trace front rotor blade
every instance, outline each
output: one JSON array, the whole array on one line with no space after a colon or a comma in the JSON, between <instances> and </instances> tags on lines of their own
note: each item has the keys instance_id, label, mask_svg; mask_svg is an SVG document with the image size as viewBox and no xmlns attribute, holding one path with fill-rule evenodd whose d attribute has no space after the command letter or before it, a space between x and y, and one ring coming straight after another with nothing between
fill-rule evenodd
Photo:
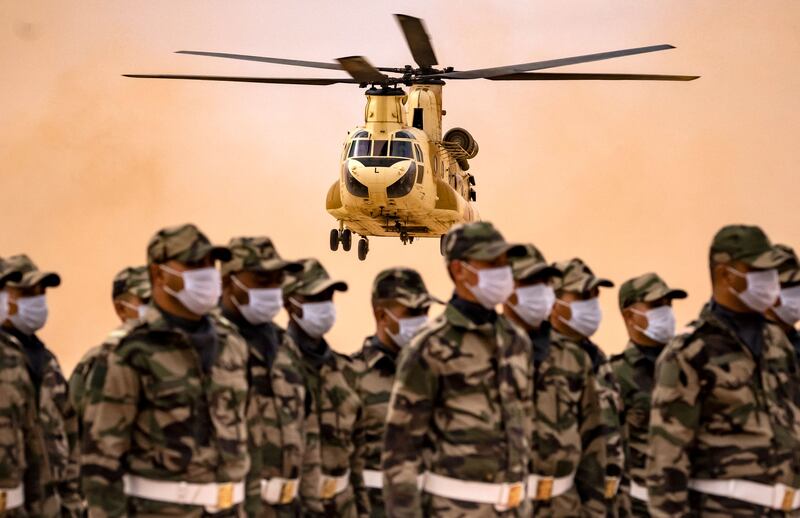
<instances>
[{"instance_id":1,"label":"front rotor blade","mask_svg":"<svg viewBox=\"0 0 800 518\"><path fill-rule=\"evenodd\" d=\"M531 72L529 73L520 73L486 78L493 81L535 81L558 80L626 80L649 81L693 81L701 76L669 75L637 74L613 73L561 73Z\"/></svg>"},{"instance_id":2,"label":"front rotor blade","mask_svg":"<svg viewBox=\"0 0 800 518\"><path fill-rule=\"evenodd\" d=\"M360 82L353 79L307 78L279 78L257 77L220 76L198 75L149 74L148 74L123 74L124 77L139 78L170 79L217 81L257 83L280 84L305 85L313 85L324 86L341 83L356 84Z\"/></svg>"},{"instance_id":3,"label":"front rotor blade","mask_svg":"<svg viewBox=\"0 0 800 518\"><path fill-rule=\"evenodd\" d=\"M428 77L458 79L464 79L487 78L529 71L565 66L574 64L590 62L664 50L673 49L672 45L665 44L661 45L627 49L586 55L520 64L489 68L445 73L432 75Z\"/></svg>"},{"instance_id":4,"label":"front rotor blade","mask_svg":"<svg viewBox=\"0 0 800 518\"><path fill-rule=\"evenodd\" d=\"M396 14L393 16L398 20L407 42L411 53L415 61L419 66L424 68L433 66L437 64L437 59L435 55L428 35L421 19L401 14Z\"/></svg>"},{"instance_id":5,"label":"front rotor blade","mask_svg":"<svg viewBox=\"0 0 800 518\"><path fill-rule=\"evenodd\" d=\"M339 63L333 63L270 57L216 52L196 51L182 50L175 53L193 55L213 57L269 63L305 67L335 70L342 70L343 68ZM402 69L387 67L378 67L378 70L392 72L398 72L402 73Z\"/></svg>"},{"instance_id":6,"label":"front rotor blade","mask_svg":"<svg viewBox=\"0 0 800 518\"><path fill-rule=\"evenodd\" d=\"M349 73L353 79L360 83L377 83L384 82L389 78L372 66L363 56L350 56L337 59L343 69Z\"/></svg>"}]
</instances>

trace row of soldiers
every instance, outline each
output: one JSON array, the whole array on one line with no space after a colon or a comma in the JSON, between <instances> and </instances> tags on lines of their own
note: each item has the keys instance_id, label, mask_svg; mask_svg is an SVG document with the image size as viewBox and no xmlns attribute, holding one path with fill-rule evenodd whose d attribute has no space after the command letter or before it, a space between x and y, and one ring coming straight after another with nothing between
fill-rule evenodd
<instances>
[{"instance_id":1,"label":"row of soldiers","mask_svg":"<svg viewBox=\"0 0 800 518\"><path fill-rule=\"evenodd\" d=\"M372 302L376 331L351 358L335 352L324 338L336 322L335 293L348 290L346 282L332 279L318 260L285 261L267 237L234 237L226 247L215 247L193 224L159 230L147 247L147 265L125 269L113 281L113 303L123 323L80 361L67 383L54 356L35 335L48 318L45 291L61 284L58 274L39 270L26 255L0 262L0 516L132 516L373 517L800 516L800 337L794 326L800 318L800 264L791 248L773 244L757 226L727 226L714 237L709 254L713 296L687 332L676 337L672 301L688 296L652 272L626 281L619 289L619 307L631 340L622 354L608 358L591 339L601 323L600 292L614 283L597 275L580 259L549 264L535 246L509 244L490 223L458 224L444 238L443 249L454 292L447 304L431 296L417 271L400 267L382 271L373 283ZM286 330L272 322L283 307L290 316ZM445 304L444 313L430 321L427 315L434 304Z\"/></svg>"}]
</instances>

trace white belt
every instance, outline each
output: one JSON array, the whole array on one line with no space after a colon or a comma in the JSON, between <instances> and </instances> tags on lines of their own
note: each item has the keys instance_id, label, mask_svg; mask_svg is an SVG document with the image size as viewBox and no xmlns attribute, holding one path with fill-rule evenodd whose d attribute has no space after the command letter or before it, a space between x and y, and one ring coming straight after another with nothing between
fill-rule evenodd
<instances>
[{"instance_id":1,"label":"white belt","mask_svg":"<svg viewBox=\"0 0 800 518\"><path fill-rule=\"evenodd\" d=\"M421 488L432 495L463 501L477 503L492 504L499 508L507 509L519 506L525 497L525 486L524 482L508 483L488 483L462 480L426 472Z\"/></svg>"},{"instance_id":2,"label":"white belt","mask_svg":"<svg viewBox=\"0 0 800 518\"><path fill-rule=\"evenodd\" d=\"M0 513L20 507L24 504L24 489L22 484L21 484L15 488L9 489L0 489Z\"/></svg>"},{"instance_id":3,"label":"white belt","mask_svg":"<svg viewBox=\"0 0 800 518\"><path fill-rule=\"evenodd\" d=\"M208 512L218 512L232 507L244 501L245 495L245 482L227 483L191 483L154 480L126 474L123 479L125 494L134 497L163 502L186 505L204 506Z\"/></svg>"},{"instance_id":4,"label":"white belt","mask_svg":"<svg viewBox=\"0 0 800 518\"><path fill-rule=\"evenodd\" d=\"M702 493L739 500L767 508L788 512L800 509L800 490L779 483L774 485L758 483L741 479L721 480L697 479L691 479L688 484L689 488Z\"/></svg>"},{"instance_id":5,"label":"white belt","mask_svg":"<svg viewBox=\"0 0 800 518\"><path fill-rule=\"evenodd\" d=\"M368 488L380 489L383 488L383 475L382 471L365 469L363 472L364 485Z\"/></svg>"},{"instance_id":6,"label":"white belt","mask_svg":"<svg viewBox=\"0 0 800 518\"><path fill-rule=\"evenodd\" d=\"M631 480L630 485L630 496L640 501L649 502L649 496L647 488Z\"/></svg>"},{"instance_id":7,"label":"white belt","mask_svg":"<svg viewBox=\"0 0 800 518\"><path fill-rule=\"evenodd\" d=\"M528 483L527 487L528 497L534 500L539 500L546 501L564 494L572 488L574 484L575 473L562 477L553 477L538 475L530 475L528 479Z\"/></svg>"},{"instance_id":8,"label":"white belt","mask_svg":"<svg viewBox=\"0 0 800 518\"><path fill-rule=\"evenodd\" d=\"M350 485L350 469L345 474L336 477L332 476L328 476L323 474L320 478L319 494L321 499L329 500L344 491Z\"/></svg>"},{"instance_id":9,"label":"white belt","mask_svg":"<svg viewBox=\"0 0 800 518\"><path fill-rule=\"evenodd\" d=\"M285 505L290 503L296 499L299 489L299 479L289 479L277 477L261 480L261 497L264 502L273 505Z\"/></svg>"}]
</instances>

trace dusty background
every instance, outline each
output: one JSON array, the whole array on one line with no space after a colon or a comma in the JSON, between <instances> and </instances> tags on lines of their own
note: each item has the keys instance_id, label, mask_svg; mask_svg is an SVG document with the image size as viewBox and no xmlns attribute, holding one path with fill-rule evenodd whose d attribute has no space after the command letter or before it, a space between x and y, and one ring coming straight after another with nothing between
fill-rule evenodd
<instances>
[{"instance_id":1,"label":"dusty background","mask_svg":"<svg viewBox=\"0 0 800 518\"><path fill-rule=\"evenodd\" d=\"M327 233L335 224L324 210L324 193L337 174L337 159L346 130L362 121L363 95L355 86L307 87L132 80L119 77L125 71L323 77L328 72L172 54L179 49L227 51L326 61L344 55L364 54L376 65L397 66L412 62L391 12L424 17L441 65L474 68L671 42L678 50L577 66L571 70L702 74L695 83L532 83L452 82L445 88L446 127L465 126L479 139L481 152L474 161L481 213L500 227L509 239L533 241L553 260L581 256L600 274L618 282L652 269L692 295L675 307L681 322L689 321L709 295L705 255L712 235L725 222L760 223L774 239L800 247L800 213L797 209L800 119L800 2L772 0L507 2L403 2L307 1L298 2L84 1L80 3L1 0L0 9L0 175L2 186L0 255L28 252L41 266L62 273L63 286L51 292L51 320L40 335L58 353L66 371L117 323L110 302L110 278L123 266L143 262L147 239L161 226L193 220L219 243L241 234L270 234L286 257L317 255L333 274L349 281L352 290L337 299L341 318L329 339L339 351L352 352L372 329L368 301L371 278L384 267L403 263L421 269L432 291L445 298L450 288L435 241L404 247L393 240L374 240L368 262L360 264L354 253L329 252ZM624 329L615 307L616 289L602 295L606 318L596 339L609 353L625 345Z\"/></svg>"}]
</instances>

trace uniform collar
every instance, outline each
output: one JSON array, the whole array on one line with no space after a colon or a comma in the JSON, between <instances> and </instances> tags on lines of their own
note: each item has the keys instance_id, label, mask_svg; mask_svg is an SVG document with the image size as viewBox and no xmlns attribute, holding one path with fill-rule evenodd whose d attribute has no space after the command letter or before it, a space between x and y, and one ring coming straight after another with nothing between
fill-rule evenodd
<instances>
[{"instance_id":1,"label":"uniform collar","mask_svg":"<svg viewBox=\"0 0 800 518\"><path fill-rule=\"evenodd\" d=\"M369 369L373 369L376 365L382 361L386 361L394 365L396 364L398 353L393 351L379 340L380 339L375 335L366 338L363 348L364 361Z\"/></svg>"},{"instance_id":2,"label":"uniform collar","mask_svg":"<svg viewBox=\"0 0 800 518\"><path fill-rule=\"evenodd\" d=\"M701 324L707 323L722 330L742 344L756 357L760 357L763 349L763 336L764 328L767 322L766 317L758 313L740 313L732 311L722 306L712 299L710 303L704 307L701 316Z\"/></svg>"},{"instance_id":3,"label":"uniform collar","mask_svg":"<svg viewBox=\"0 0 800 518\"><path fill-rule=\"evenodd\" d=\"M645 346L637 344L633 341L629 341L623 353L624 358L629 364L634 365L640 362L645 362L655 364L658 357L664 349L665 346Z\"/></svg>"},{"instance_id":4,"label":"uniform collar","mask_svg":"<svg viewBox=\"0 0 800 518\"><path fill-rule=\"evenodd\" d=\"M492 332L494 328L494 324L497 320L498 316L494 310L488 310L479 304L468 301L454 294L445 309L444 316L449 323L455 327L463 328L471 331Z\"/></svg>"},{"instance_id":5,"label":"uniform collar","mask_svg":"<svg viewBox=\"0 0 800 518\"><path fill-rule=\"evenodd\" d=\"M320 368L323 364L327 364L335 368L335 364L333 352L324 338L317 341L312 340L306 333L302 332L294 321L291 319L287 329L287 332L297 345L303 356L311 364L316 368Z\"/></svg>"}]
</instances>

